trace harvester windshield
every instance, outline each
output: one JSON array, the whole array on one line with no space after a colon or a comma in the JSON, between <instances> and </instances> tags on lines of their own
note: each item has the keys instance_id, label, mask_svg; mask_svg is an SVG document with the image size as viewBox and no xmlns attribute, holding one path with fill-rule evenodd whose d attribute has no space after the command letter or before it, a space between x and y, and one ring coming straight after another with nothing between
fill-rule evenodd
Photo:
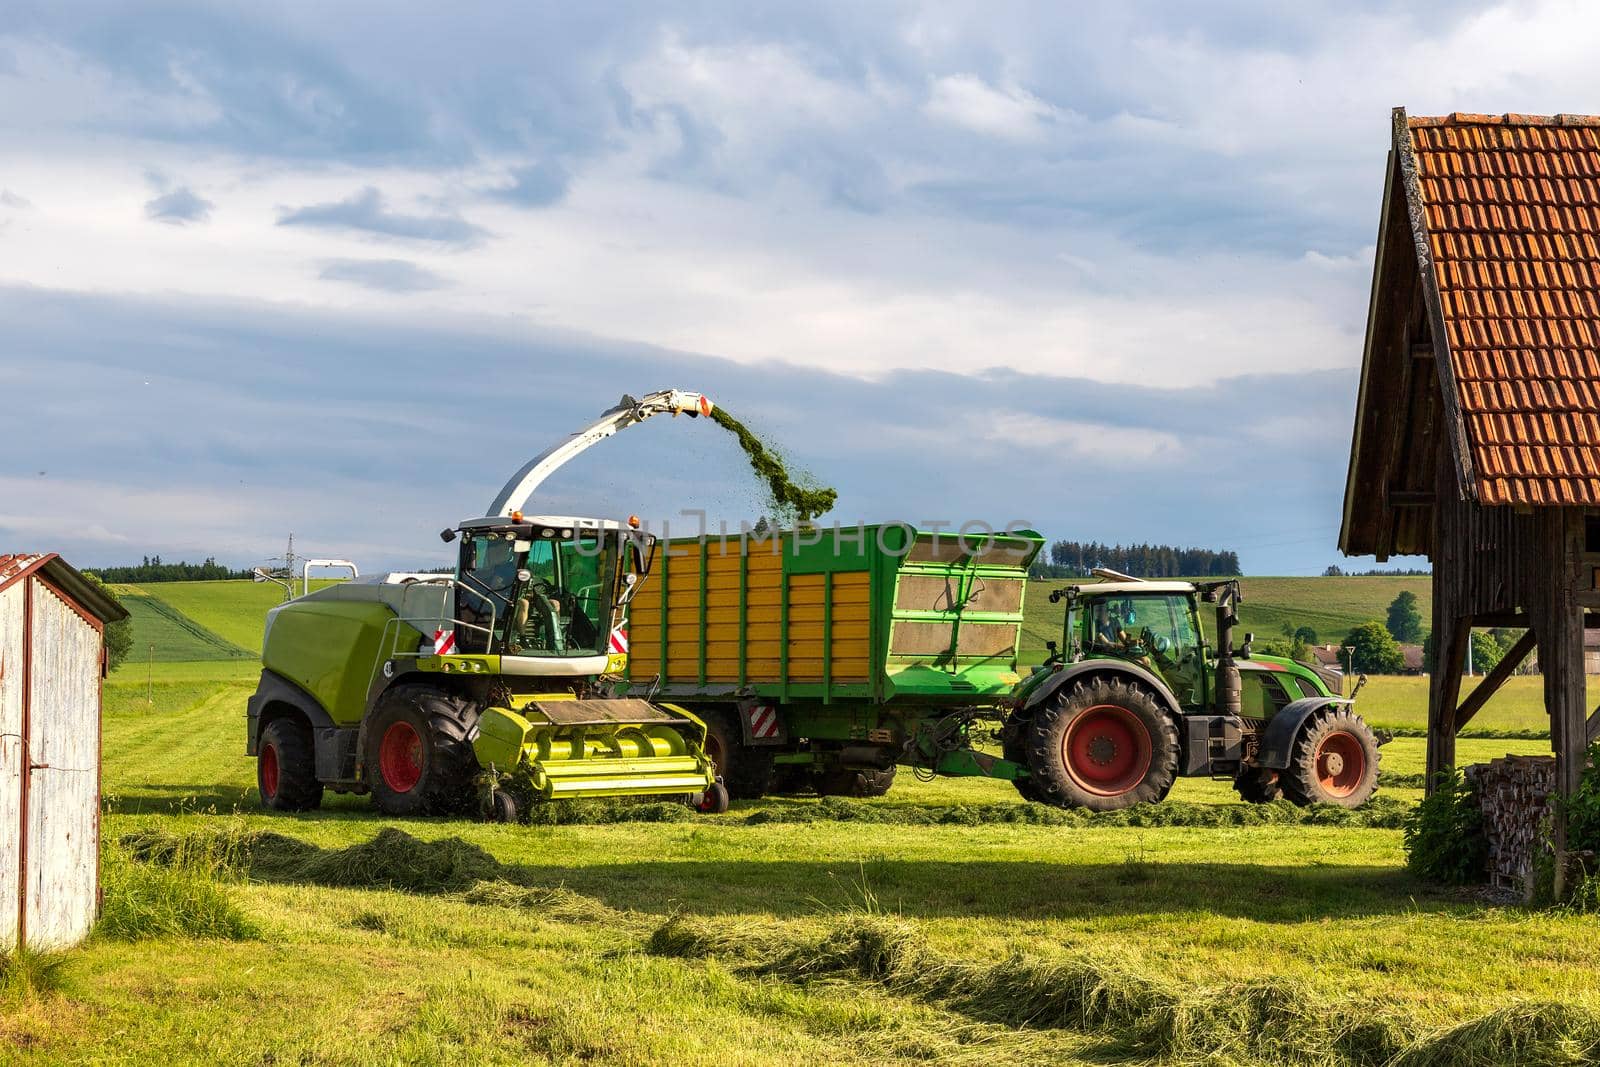
<instances>
[{"instance_id":1,"label":"harvester windshield","mask_svg":"<svg viewBox=\"0 0 1600 1067\"><path fill-rule=\"evenodd\" d=\"M613 617L625 584L623 543L626 533L615 529L585 529L521 525L469 531L463 539L457 612L464 649L518 656L589 656L606 653Z\"/></svg>"}]
</instances>

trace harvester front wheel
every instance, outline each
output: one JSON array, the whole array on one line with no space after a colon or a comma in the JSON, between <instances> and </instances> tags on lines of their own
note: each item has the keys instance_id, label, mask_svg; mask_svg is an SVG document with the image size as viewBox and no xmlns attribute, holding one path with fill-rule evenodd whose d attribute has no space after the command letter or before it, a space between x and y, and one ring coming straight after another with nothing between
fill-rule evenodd
<instances>
[{"instance_id":1,"label":"harvester front wheel","mask_svg":"<svg viewBox=\"0 0 1600 1067\"><path fill-rule=\"evenodd\" d=\"M1344 708L1329 707L1308 719L1297 738L1289 766L1281 778L1285 796L1301 806L1321 803L1356 809L1376 793L1380 755L1376 737L1363 719Z\"/></svg>"},{"instance_id":2,"label":"harvester front wheel","mask_svg":"<svg viewBox=\"0 0 1600 1067\"><path fill-rule=\"evenodd\" d=\"M309 728L300 720L289 718L278 718L269 723L262 732L258 745L258 787L263 806L280 811L300 811L314 809L321 805L324 788L316 776L313 745Z\"/></svg>"},{"instance_id":3,"label":"harvester front wheel","mask_svg":"<svg viewBox=\"0 0 1600 1067\"><path fill-rule=\"evenodd\" d=\"M1104 812L1162 800L1170 790L1177 775L1179 743L1175 725L1150 691L1136 683L1110 677L1084 680L1039 708L1028 730L1026 745L1031 787L1041 801L1063 807L1080 807Z\"/></svg>"},{"instance_id":4,"label":"harvester front wheel","mask_svg":"<svg viewBox=\"0 0 1600 1067\"><path fill-rule=\"evenodd\" d=\"M704 747L707 756L715 766L731 797L739 799L757 799L772 791L775 774L772 749L745 745L736 712L720 708L695 708L695 713L706 725L707 733Z\"/></svg>"},{"instance_id":5,"label":"harvester front wheel","mask_svg":"<svg viewBox=\"0 0 1600 1067\"><path fill-rule=\"evenodd\" d=\"M402 816L457 813L471 808L476 795L472 782L479 769L469 738L480 711L472 702L427 686L401 685L381 695L366 727L365 764L369 786L376 805L384 814Z\"/></svg>"}]
</instances>

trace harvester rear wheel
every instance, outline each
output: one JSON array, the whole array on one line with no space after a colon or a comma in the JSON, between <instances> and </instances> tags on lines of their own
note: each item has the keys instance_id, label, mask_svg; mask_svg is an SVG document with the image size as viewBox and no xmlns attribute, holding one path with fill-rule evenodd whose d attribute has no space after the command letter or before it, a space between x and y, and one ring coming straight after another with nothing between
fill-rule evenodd
<instances>
[{"instance_id":1,"label":"harvester rear wheel","mask_svg":"<svg viewBox=\"0 0 1600 1067\"><path fill-rule=\"evenodd\" d=\"M819 795L861 798L881 797L889 793L895 779L896 769L892 767L886 769L850 767L842 767L824 771L815 777L815 788Z\"/></svg>"},{"instance_id":2,"label":"harvester rear wheel","mask_svg":"<svg viewBox=\"0 0 1600 1067\"><path fill-rule=\"evenodd\" d=\"M376 805L385 814L402 816L456 813L470 809L475 799L473 781L479 767L468 737L479 716L479 709L470 701L428 686L401 685L381 695L366 726L365 765L369 786Z\"/></svg>"},{"instance_id":3,"label":"harvester rear wheel","mask_svg":"<svg viewBox=\"0 0 1600 1067\"><path fill-rule=\"evenodd\" d=\"M1376 793L1380 755L1376 737L1363 719L1344 708L1329 707L1312 716L1300 730L1288 768L1281 776L1284 793L1291 801L1302 806L1323 803L1349 808L1359 807Z\"/></svg>"},{"instance_id":4,"label":"harvester rear wheel","mask_svg":"<svg viewBox=\"0 0 1600 1067\"><path fill-rule=\"evenodd\" d=\"M263 806L282 811L300 811L314 809L321 805L324 788L316 776L313 744L309 728L300 720L286 717L273 720L262 732L258 745L258 786Z\"/></svg>"},{"instance_id":5,"label":"harvester rear wheel","mask_svg":"<svg viewBox=\"0 0 1600 1067\"><path fill-rule=\"evenodd\" d=\"M1248 803L1270 803L1279 799L1284 795L1279 772L1271 769L1256 767L1250 767L1242 771L1234 782L1234 787L1242 800Z\"/></svg>"},{"instance_id":6,"label":"harvester rear wheel","mask_svg":"<svg viewBox=\"0 0 1600 1067\"><path fill-rule=\"evenodd\" d=\"M1137 683L1111 678L1086 679L1043 705L1035 715L1026 734L1027 759L1032 787L1041 801L1063 807L1082 807L1102 812L1163 800L1177 776L1179 745L1176 727L1152 693Z\"/></svg>"},{"instance_id":7,"label":"harvester rear wheel","mask_svg":"<svg viewBox=\"0 0 1600 1067\"><path fill-rule=\"evenodd\" d=\"M775 775L772 749L745 745L736 712L718 707L692 709L706 725L707 733L705 744L706 755L713 762L731 797L739 799L754 799L764 796L772 790Z\"/></svg>"}]
</instances>

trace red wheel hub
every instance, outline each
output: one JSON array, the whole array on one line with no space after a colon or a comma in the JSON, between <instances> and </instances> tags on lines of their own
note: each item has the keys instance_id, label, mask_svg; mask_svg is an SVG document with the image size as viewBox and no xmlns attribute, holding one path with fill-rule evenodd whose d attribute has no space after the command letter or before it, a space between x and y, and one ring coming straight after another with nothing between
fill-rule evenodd
<instances>
[{"instance_id":1,"label":"red wheel hub","mask_svg":"<svg viewBox=\"0 0 1600 1067\"><path fill-rule=\"evenodd\" d=\"M417 786L422 777L423 765L422 739L418 732L409 722L398 721L391 724L384 732L379 748L379 770L385 785L395 793L407 793Z\"/></svg>"},{"instance_id":2,"label":"red wheel hub","mask_svg":"<svg viewBox=\"0 0 1600 1067\"><path fill-rule=\"evenodd\" d=\"M1136 788L1146 775L1152 759L1152 741L1148 730L1134 712L1116 705L1099 705L1088 709L1074 719L1066 731L1062 743L1064 764L1072 781L1085 790L1099 796L1119 796Z\"/></svg>"},{"instance_id":3,"label":"red wheel hub","mask_svg":"<svg viewBox=\"0 0 1600 1067\"><path fill-rule=\"evenodd\" d=\"M278 752L275 743L264 746L260 754L260 785L264 798L270 800L275 798L278 792L280 771Z\"/></svg>"},{"instance_id":4,"label":"red wheel hub","mask_svg":"<svg viewBox=\"0 0 1600 1067\"><path fill-rule=\"evenodd\" d=\"M1349 733L1341 731L1327 735L1319 743L1314 756L1314 765L1318 783L1323 791L1334 797L1346 797L1352 795L1360 786L1365 774L1366 756L1358 738Z\"/></svg>"}]
</instances>

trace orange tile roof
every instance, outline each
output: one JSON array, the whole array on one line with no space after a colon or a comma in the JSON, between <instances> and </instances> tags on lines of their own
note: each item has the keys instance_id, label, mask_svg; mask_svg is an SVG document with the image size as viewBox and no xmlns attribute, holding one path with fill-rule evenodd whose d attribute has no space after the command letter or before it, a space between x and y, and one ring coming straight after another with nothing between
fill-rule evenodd
<instances>
[{"instance_id":1,"label":"orange tile roof","mask_svg":"<svg viewBox=\"0 0 1600 1067\"><path fill-rule=\"evenodd\" d=\"M1442 118L1410 117L1407 122L1416 164L1415 194L1424 217L1478 499L1485 504L1600 505L1600 117L1453 114Z\"/></svg>"}]
</instances>

